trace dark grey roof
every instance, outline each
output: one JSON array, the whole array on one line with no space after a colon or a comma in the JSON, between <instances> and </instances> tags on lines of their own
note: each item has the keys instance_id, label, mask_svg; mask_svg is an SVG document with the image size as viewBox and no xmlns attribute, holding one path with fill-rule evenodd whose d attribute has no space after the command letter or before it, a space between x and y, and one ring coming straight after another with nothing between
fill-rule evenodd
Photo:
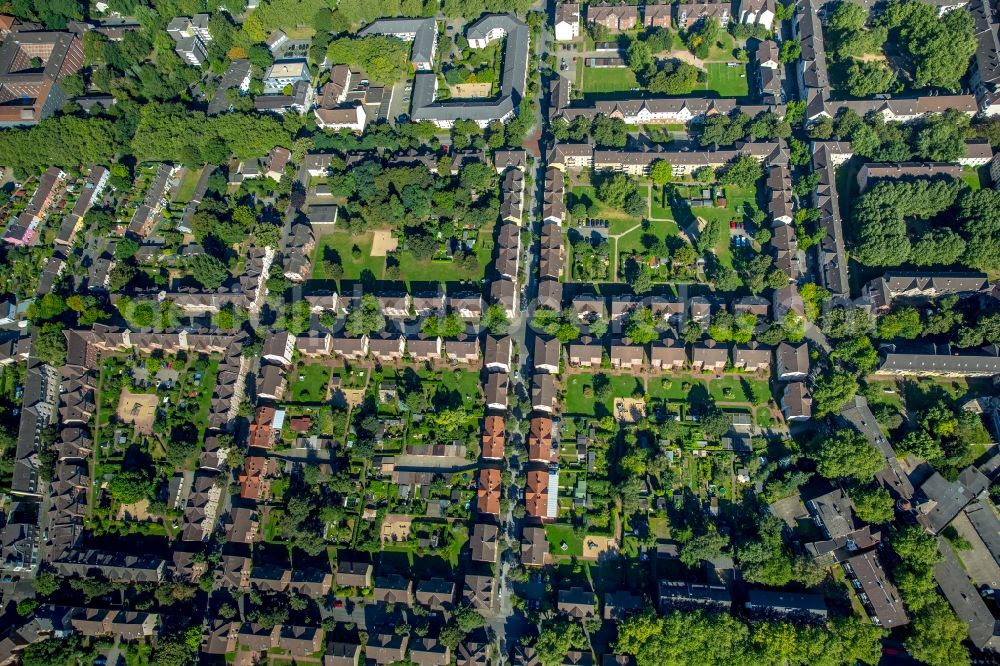
<instances>
[{"instance_id":1,"label":"dark grey roof","mask_svg":"<svg viewBox=\"0 0 1000 666\"><path fill-rule=\"evenodd\" d=\"M509 14L485 16L468 28L467 34L470 39L483 38L491 31L498 29L505 31L506 39L500 83L500 97L491 100L449 101L434 103L437 86L437 75L429 72L418 72L414 78L411 115L414 120L453 121L461 119L484 121L502 118L514 112L521 100L526 82L530 31L528 27L514 16Z\"/></svg>"},{"instance_id":2,"label":"dark grey roof","mask_svg":"<svg viewBox=\"0 0 1000 666\"><path fill-rule=\"evenodd\" d=\"M978 592L966 575L949 545L939 541L938 550L943 560L934 566L934 576L941 590L958 617L968 625L969 637L972 643L979 649L997 650L1000 646L1000 637L998 623Z\"/></svg>"},{"instance_id":3,"label":"dark grey roof","mask_svg":"<svg viewBox=\"0 0 1000 666\"><path fill-rule=\"evenodd\" d=\"M988 502L973 502L965 510L967 517L997 563L1000 564L1000 519L998 519L995 511Z\"/></svg>"},{"instance_id":4,"label":"dark grey roof","mask_svg":"<svg viewBox=\"0 0 1000 666\"><path fill-rule=\"evenodd\" d=\"M994 355L911 353L889 352L880 368L880 372L902 374L951 375L961 376L990 376L1000 374L1000 356Z\"/></svg>"},{"instance_id":5,"label":"dark grey roof","mask_svg":"<svg viewBox=\"0 0 1000 666\"><path fill-rule=\"evenodd\" d=\"M825 617L828 611L822 594L815 594L762 590L755 589L748 591L747 608L771 611L790 614L799 613L806 613L817 616Z\"/></svg>"},{"instance_id":6,"label":"dark grey roof","mask_svg":"<svg viewBox=\"0 0 1000 666\"><path fill-rule=\"evenodd\" d=\"M388 35L414 41L411 52L411 62L424 63L432 61L437 34L437 27L434 18L384 18L376 21L361 30L358 34L363 37L374 35Z\"/></svg>"},{"instance_id":7,"label":"dark grey roof","mask_svg":"<svg viewBox=\"0 0 1000 666\"><path fill-rule=\"evenodd\" d=\"M230 103L227 91L233 88L238 88L250 73L251 65L250 60L234 60L230 64L223 76L217 89L207 109L207 115L214 115L230 110Z\"/></svg>"},{"instance_id":8,"label":"dark grey roof","mask_svg":"<svg viewBox=\"0 0 1000 666\"><path fill-rule=\"evenodd\" d=\"M970 503L984 492L989 486L989 479L973 466L969 466L961 472L955 482L948 481L938 471L931 475L919 489L925 500L918 521L928 529L937 534L942 530Z\"/></svg>"}]
</instances>

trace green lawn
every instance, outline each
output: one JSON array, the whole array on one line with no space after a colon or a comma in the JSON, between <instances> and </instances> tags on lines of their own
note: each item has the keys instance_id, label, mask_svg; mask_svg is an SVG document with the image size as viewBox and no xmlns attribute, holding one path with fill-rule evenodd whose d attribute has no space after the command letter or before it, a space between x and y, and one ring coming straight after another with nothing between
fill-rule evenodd
<instances>
[{"instance_id":1,"label":"green lawn","mask_svg":"<svg viewBox=\"0 0 1000 666\"><path fill-rule=\"evenodd\" d=\"M707 61L729 62L734 60L735 41L731 35L724 31L721 31L715 41L711 48L708 57L704 59Z\"/></svg>"},{"instance_id":2,"label":"green lawn","mask_svg":"<svg viewBox=\"0 0 1000 666\"><path fill-rule=\"evenodd\" d=\"M193 196L198 181L204 168L191 168L187 170L184 177L181 182L173 199L173 203L184 204L190 201Z\"/></svg>"},{"instance_id":3,"label":"green lawn","mask_svg":"<svg viewBox=\"0 0 1000 666\"><path fill-rule=\"evenodd\" d=\"M642 243L642 238L647 235L651 235L661 239L670 236L676 236L678 233L678 227L672 220L651 220L642 227L634 230L623 236L618 239L618 250L619 254L625 252L640 251L644 251L645 248Z\"/></svg>"},{"instance_id":4,"label":"green lawn","mask_svg":"<svg viewBox=\"0 0 1000 666\"><path fill-rule=\"evenodd\" d=\"M594 374L572 374L567 382L566 401L566 414L571 415L602 416L612 413L614 397L627 397L632 395L637 385L641 386L641 380L635 377L627 375L610 375L611 389L611 394L606 401L598 400L592 393ZM592 395L585 395L586 391Z\"/></svg>"},{"instance_id":5,"label":"green lawn","mask_svg":"<svg viewBox=\"0 0 1000 666\"><path fill-rule=\"evenodd\" d=\"M631 216L621 210L607 206L597 198L594 186L579 185L572 188L572 195L569 205L571 209L580 199L596 204L596 212L592 217L599 219L606 219L611 223L610 234L621 233L640 222L640 219ZM649 186L641 184L640 189L648 199Z\"/></svg>"},{"instance_id":6,"label":"green lawn","mask_svg":"<svg viewBox=\"0 0 1000 666\"><path fill-rule=\"evenodd\" d=\"M688 375L680 375L665 377L657 377L650 379L648 393L649 397L658 397L670 401L686 401L691 393L707 394L707 390L704 381L694 379Z\"/></svg>"},{"instance_id":7,"label":"green lawn","mask_svg":"<svg viewBox=\"0 0 1000 666\"><path fill-rule=\"evenodd\" d=\"M466 371L456 371L452 372L446 372L441 375L441 386L449 390L457 391L462 397L463 402L467 408L471 409L480 404L480 377L478 372Z\"/></svg>"},{"instance_id":8,"label":"green lawn","mask_svg":"<svg viewBox=\"0 0 1000 666\"><path fill-rule=\"evenodd\" d=\"M627 67L615 68L596 68L583 66L581 61L580 65L583 72L583 81L582 92L587 93L612 93L629 91L640 86L636 79L633 71Z\"/></svg>"},{"instance_id":9,"label":"green lawn","mask_svg":"<svg viewBox=\"0 0 1000 666\"><path fill-rule=\"evenodd\" d=\"M717 92L722 98L734 98L745 97L749 94L749 90L746 65L741 63L739 67L731 67L726 63L707 63L706 68L708 76L706 82L700 86L700 89Z\"/></svg>"},{"instance_id":10,"label":"green lawn","mask_svg":"<svg viewBox=\"0 0 1000 666\"><path fill-rule=\"evenodd\" d=\"M408 252L401 252L397 255L400 263L400 277L406 281L447 282L465 280L480 280L485 274L486 268L492 259L493 250L492 237L492 229L487 229L480 232L475 248L475 252L478 260L478 269L471 270L461 267L451 260L418 260Z\"/></svg>"},{"instance_id":11,"label":"green lawn","mask_svg":"<svg viewBox=\"0 0 1000 666\"><path fill-rule=\"evenodd\" d=\"M373 235L370 231L359 235L353 235L346 231L335 231L320 237L313 260L313 279L323 280L332 278L326 274L323 263L324 256L339 256L344 269L343 279L358 279L364 270L370 270L378 280L382 278L385 262L384 257L370 257ZM355 245L362 251L359 258L355 259L351 250Z\"/></svg>"},{"instance_id":12,"label":"green lawn","mask_svg":"<svg viewBox=\"0 0 1000 666\"><path fill-rule=\"evenodd\" d=\"M709 382L709 391L711 396L715 401L728 402L749 402L751 398L751 392L755 392L760 396L767 396L769 392L768 382L761 380L736 374L728 374L718 379L714 379Z\"/></svg>"},{"instance_id":13,"label":"green lawn","mask_svg":"<svg viewBox=\"0 0 1000 666\"><path fill-rule=\"evenodd\" d=\"M974 191L981 189L981 182L979 170L975 167L964 167L962 174L962 178L970 187Z\"/></svg>"},{"instance_id":14,"label":"green lawn","mask_svg":"<svg viewBox=\"0 0 1000 666\"><path fill-rule=\"evenodd\" d=\"M568 525L555 524L545 525L546 536L550 546L550 552L554 554L569 557L573 556L578 557L582 556L583 552L583 539L575 534L572 527ZM565 550L561 549L564 542L567 547Z\"/></svg>"},{"instance_id":15,"label":"green lawn","mask_svg":"<svg viewBox=\"0 0 1000 666\"><path fill-rule=\"evenodd\" d=\"M324 365L316 364L305 365L299 372L292 371L291 376L291 390L292 400L296 402L320 402L325 400L330 377L330 369Z\"/></svg>"}]
</instances>

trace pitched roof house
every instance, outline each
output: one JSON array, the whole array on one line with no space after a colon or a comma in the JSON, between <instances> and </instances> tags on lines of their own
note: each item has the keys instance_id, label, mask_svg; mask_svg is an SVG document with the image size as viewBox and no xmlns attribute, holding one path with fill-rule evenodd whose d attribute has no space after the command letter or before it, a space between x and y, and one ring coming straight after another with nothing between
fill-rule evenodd
<instances>
[{"instance_id":1,"label":"pitched roof house","mask_svg":"<svg viewBox=\"0 0 1000 666\"><path fill-rule=\"evenodd\" d=\"M481 456L486 459L502 459L504 456L505 438L505 426L503 418L497 415L487 415L484 420L481 448Z\"/></svg>"},{"instance_id":2,"label":"pitched roof house","mask_svg":"<svg viewBox=\"0 0 1000 666\"><path fill-rule=\"evenodd\" d=\"M477 523L474 527L470 537L470 541L473 561L497 563L500 548L499 535L499 529L495 525L484 523Z\"/></svg>"}]
</instances>

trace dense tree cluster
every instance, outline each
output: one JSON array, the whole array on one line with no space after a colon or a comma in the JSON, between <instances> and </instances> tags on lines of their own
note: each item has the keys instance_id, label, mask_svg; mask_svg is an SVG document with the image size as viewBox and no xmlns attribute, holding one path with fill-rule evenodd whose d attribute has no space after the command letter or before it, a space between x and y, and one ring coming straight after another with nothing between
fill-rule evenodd
<instances>
[{"instance_id":1,"label":"dense tree cluster","mask_svg":"<svg viewBox=\"0 0 1000 666\"><path fill-rule=\"evenodd\" d=\"M327 54L331 62L342 63L364 70L372 80L389 85L396 83L410 71L409 58L409 44L395 37L374 35L360 38L345 37L336 39L330 43Z\"/></svg>"},{"instance_id":2,"label":"dense tree cluster","mask_svg":"<svg viewBox=\"0 0 1000 666\"><path fill-rule=\"evenodd\" d=\"M556 118L551 125L551 130L556 140L563 142L583 142L592 140L596 146L604 148L622 148L626 145L629 129L625 122L619 118L611 118L600 113L592 120L583 116L579 116L570 122L563 118Z\"/></svg>"},{"instance_id":3,"label":"dense tree cluster","mask_svg":"<svg viewBox=\"0 0 1000 666\"><path fill-rule=\"evenodd\" d=\"M863 118L850 109L840 112L835 119L822 119L809 129L811 137L824 140L833 137L850 140L855 154L876 162L934 161L955 162L966 152L965 142L969 132L970 120L966 114L956 110L950 110L942 114L930 114L919 120L906 124L885 121L880 113L871 113Z\"/></svg>"},{"instance_id":4,"label":"dense tree cluster","mask_svg":"<svg viewBox=\"0 0 1000 666\"><path fill-rule=\"evenodd\" d=\"M753 663L780 663L789 665L834 666L859 663L877 664L881 656L880 640L885 634L884 630L858 618L837 618L823 625L798 625L783 621L762 621L749 625L744 621L727 613L713 614L698 610L691 612L674 611L660 618L651 612L629 618L620 624L617 651L635 656L638 666L723 666Z\"/></svg>"},{"instance_id":5,"label":"dense tree cluster","mask_svg":"<svg viewBox=\"0 0 1000 666\"><path fill-rule=\"evenodd\" d=\"M950 181L921 179L914 181L890 181L878 183L857 200L852 214L855 228L855 257L862 263L873 266L898 266L911 262L921 266L963 264L980 270L998 267L1000 244L1000 194L992 190L971 191L961 180ZM937 227L932 223L911 243L917 227L914 221L942 220ZM946 226L951 221L958 222L954 227Z\"/></svg>"},{"instance_id":6,"label":"dense tree cluster","mask_svg":"<svg viewBox=\"0 0 1000 666\"><path fill-rule=\"evenodd\" d=\"M788 119L782 119L779 115L769 111L763 112L753 117L738 109L727 115L713 115L705 120L698 140L701 146L731 146L740 141L747 140L767 140L779 138L787 138L791 136L791 125Z\"/></svg>"}]
</instances>

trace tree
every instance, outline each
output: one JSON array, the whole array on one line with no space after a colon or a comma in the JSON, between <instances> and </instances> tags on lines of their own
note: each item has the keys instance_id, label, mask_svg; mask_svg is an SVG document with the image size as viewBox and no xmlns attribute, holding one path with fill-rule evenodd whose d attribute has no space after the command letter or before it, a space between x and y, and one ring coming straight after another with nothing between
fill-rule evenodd
<instances>
[{"instance_id":1,"label":"tree","mask_svg":"<svg viewBox=\"0 0 1000 666\"><path fill-rule=\"evenodd\" d=\"M660 336L656 328L656 320L651 309L647 307L640 307L633 311L629 318L628 323L625 329L625 335L631 340L633 344L644 345L654 341Z\"/></svg>"},{"instance_id":2,"label":"tree","mask_svg":"<svg viewBox=\"0 0 1000 666\"><path fill-rule=\"evenodd\" d=\"M672 167L669 162L663 159L657 159L652 164L650 168L650 178L658 186L662 187L672 179Z\"/></svg>"},{"instance_id":3,"label":"tree","mask_svg":"<svg viewBox=\"0 0 1000 666\"><path fill-rule=\"evenodd\" d=\"M811 393L814 400L815 413L819 416L838 412L856 394L858 386L856 378L850 373L838 370L826 375L820 376L816 381Z\"/></svg>"},{"instance_id":4,"label":"tree","mask_svg":"<svg viewBox=\"0 0 1000 666\"><path fill-rule=\"evenodd\" d=\"M536 655L543 666L560 666L564 661L565 654L573 648L581 648L586 646L587 640L582 628L578 623L562 620L545 622L535 644Z\"/></svg>"},{"instance_id":5,"label":"tree","mask_svg":"<svg viewBox=\"0 0 1000 666\"><path fill-rule=\"evenodd\" d=\"M801 45L798 39L788 39L783 41L780 48L780 59L782 63L789 64L801 59Z\"/></svg>"},{"instance_id":6,"label":"tree","mask_svg":"<svg viewBox=\"0 0 1000 666\"><path fill-rule=\"evenodd\" d=\"M690 541L681 545L679 556L680 561L691 567L699 566L703 560L711 560L720 556L728 545L728 538L724 535L717 532L713 529L705 534L693 537Z\"/></svg>"},{"instance_id":7,"label":"tree","mask_svg":"<svg viewBox=\"0 0 1000 666\"><path fill-rule=\"evenodd\" d=\"M596 192L597 197L606 204L615 208L623 208L626 200L632 193L636 192L636 184L624 174L620 173L616 173L609 177L603 178L597 187Z\"/></svg>"},{"instance_id":8,"label":"tree","mask_svg":"<svg viewBox=\"0 0 1000 666\"><path fill-rule=\"evenodd\" d=\"M890 90L895 80L895 73L889 68L878 61L864 61L852 60L847 73L847 84L849 93L856 97L865 97L886 92Z\"/></svg>"},{"instance_id":9,"label":"tree","mask_svg":"<svg viewBox=\"0 0 1000 666\"><path fill-rule=\"evenodd\" d=\"M923 119L916 133L915 142L915 151L927 160L952 162L958 160L965 152L965 142L969 132L970 118L963 112L954 109L950 109L942 114L931 114Z\"/></svg>"},{"instance_id":10,"label":"tree","mask_svg":"<svg viewBox=\"0 0 1000 666\"><path fill-rule=\"evenodd\" d=\"M482 326L487 329L492 333L499 335L504 335L509 331L510 322L502 305L498 304L493 304L485 311L482 321Z\"/></svg>"},{"instance_id":11,"label":"tree","mask_svg":"<svg viewBox=\"0 0 1000 666\"><path fill-rule=\"evenodd\" d=\"M135 470L125 470L115 474L108 486L111 497L122 504L133 504L150 496L152 488L151 481L145 473Z\"/></svg>"},{"instance_id":12,"label":"tree","mask_svg":"<svg viewBox=\"0 0 1000 666\"><path fill-rule=\"evenodd\" d=\"M220 261L211 255L205 254L198 254L189 259L189 268L193 277L207 289L212 290L219 288L230 276L228 268Z\"/></svg>"},{"instance_id":13,"label":"tree","mask_svg":"<svg viewBox=\"0 0 1000 666\"><path fill-rule=\"evenodd\" d=\"M365 294L359 307L353 309L348 315L345 322L345 330L351 335L357 337L370 334L385 328L386 321L380 310L378 300L373 294Z\"/></svg>"},{"instance_id":14,"label":"tree","mask_svg":"<svg viewBox=\"0 0 1000 666\"><path fill-rule=\"evenodd\" d=\"M894 517L894 501L886 489L880 486L858 485L850 490L850 496L854 504L857 515L863 521L874 524L885 524L891 522Z\"/></svg>"},{"instance_id":15,"label":"tree","mask_svg":"<svg viewBox=\"0 0 1000 666\"><path fill-rule=\"evenodd\" d=\"M913 306L901 306L880 318L878 322L877 335L880 339L889 340L900 338L913 340L920 336L922 328L919 312Z\"/></svg>"},{"instance_id":16,"label":"tree","mask_svg":"<svg viewBox=\"0 0 1000 666\"><path fill-rule=\"evenodd\" d=\"M702 76L702 72L689 63L678 60L670 60L664 64L658 72L648 80L647 87L648 91L656 94L679 95L688 94L692 92Z\"/></svg>"},{"instance_id":17,"label":"tree","mask_svg":"<svg viewBox=\"0 0 1000 666\"><path fill-rule=\"evenodd\" d=\"M33 587L36 593L42 597L46 597L50 596L60 589L60 582L51 571L41 571L36 576L33 582Z\"/></svg>"},{"instance_id":18,"label":"tree","mask_svg":"<svg viewBox=\"0 0 1000 666\"><path fill-rule=\"evenodd\" d=\"M331 62L347 64L364 70L372 80L387 84L393 84L402 79L409 70L408 54L408 45L401 40L389 36L374 35L365 37L344 37L333 40L328 47L327 54Z\"/></svg>"},{"instance_id":19,"label":"tree","mask_svg":"<svg viewBox=\"0 0 1000 666\"><path fill-rule=\"evenodd\" d=\"M848 429L840 429L832 436L824 440L812 457L816 462L818 472L823 476L830 479L850 477L865 481L869 480L884 467L884 460L876 454L871 445L863 435L856 431Z\"/></svg>"},{"instance_id":20,"label":"tree","mask_svg":"<svg viewBox=\"0 0 1000 666\"><path fill-rule=\"evenodd\" d=\"M495 170L482 162L474 161L464 166L461 171L460 180L462 188L472 191L480 192L496 188L497 175Z\"/></svg>"},{"instance_id":21,"label":"tree","mask_svg":"<svg viewBox=\"0 0 1000 666\"><path fill-rule=\"evenodd\" d=\"M853 372L866 375L876 370L879 363L878 353L872 344L870 337L864 336L858 336L838 341L829 355L831 359L840 363Z\"/></svg>"},{"instance_id":22,"label":"tree","mask_svg":"<svg viewBox=\"0 0 1000 666\"><path fill-rule=\"evenodd\" d=\"M909 55L915 63L914 84L917 88L938 87L956 90L967 71L970 60L976 49L973 20L968 12L949 12L939 18L936 8L928 4L895 2L880 16L879 24L890 29L898 29L897 43L903 52Z\"/></svg>"},{"instance_id":23,"label":"tree","mask_svg":"<svg viewBox=\"0 0 1000 666\"><path fill-rule=\"evenodd\" d=\"M735 185L739 187L748 188L753 187L756 182L763 176L763 168L760 162L751 156L747 155L743 155L726 165L720 178L720 182L725 185Z\"/></svg>"},{"instance_id":24,"label":"tree","mask_svg":"<svg viewBox=\"0 0 1000 666\"><path fill-rule=\"evenodd\" d=\"M626 262L624 268L625 279L635 293L640 295L649 292L652 288L652 271L647 263L630 257Z\"/></svg>"},{"instance_id":25,"label":"tree","mask_svg":"<svg viewBox=\"0 0 1000 666\"><path fill-rule=\"evenodd\" d=\"M135 256L140 247L138 241L128 237L118 240L114 253L117 260L121 261L129 259Z\"/></svg>"},{"instance_id":26,"label":"tree","mask_svg":"<svg viewBox=\"0 0 1000 666\"><path fill-rule=\"evenodd\" d=\"M56 323L46 323L39 328L35 335L32 351L37 358L56 367L60 367L65 364L67 347L66 339L63 332L63 326Z\"/></svg>"},{"instance_id":27,"label":"tree","mask_svg":"<svg viewBox=\"0 0 1000 666\"><path fill-rule=\"evenodd\" d=\"M963 643L968 637L968 626L958 618L943 599L939 598L919 611L913 619L911 636L905 641L905 647L912 657L931 666L967 666L970 662L968 652Z\"/></svg>"}]
</instances>

